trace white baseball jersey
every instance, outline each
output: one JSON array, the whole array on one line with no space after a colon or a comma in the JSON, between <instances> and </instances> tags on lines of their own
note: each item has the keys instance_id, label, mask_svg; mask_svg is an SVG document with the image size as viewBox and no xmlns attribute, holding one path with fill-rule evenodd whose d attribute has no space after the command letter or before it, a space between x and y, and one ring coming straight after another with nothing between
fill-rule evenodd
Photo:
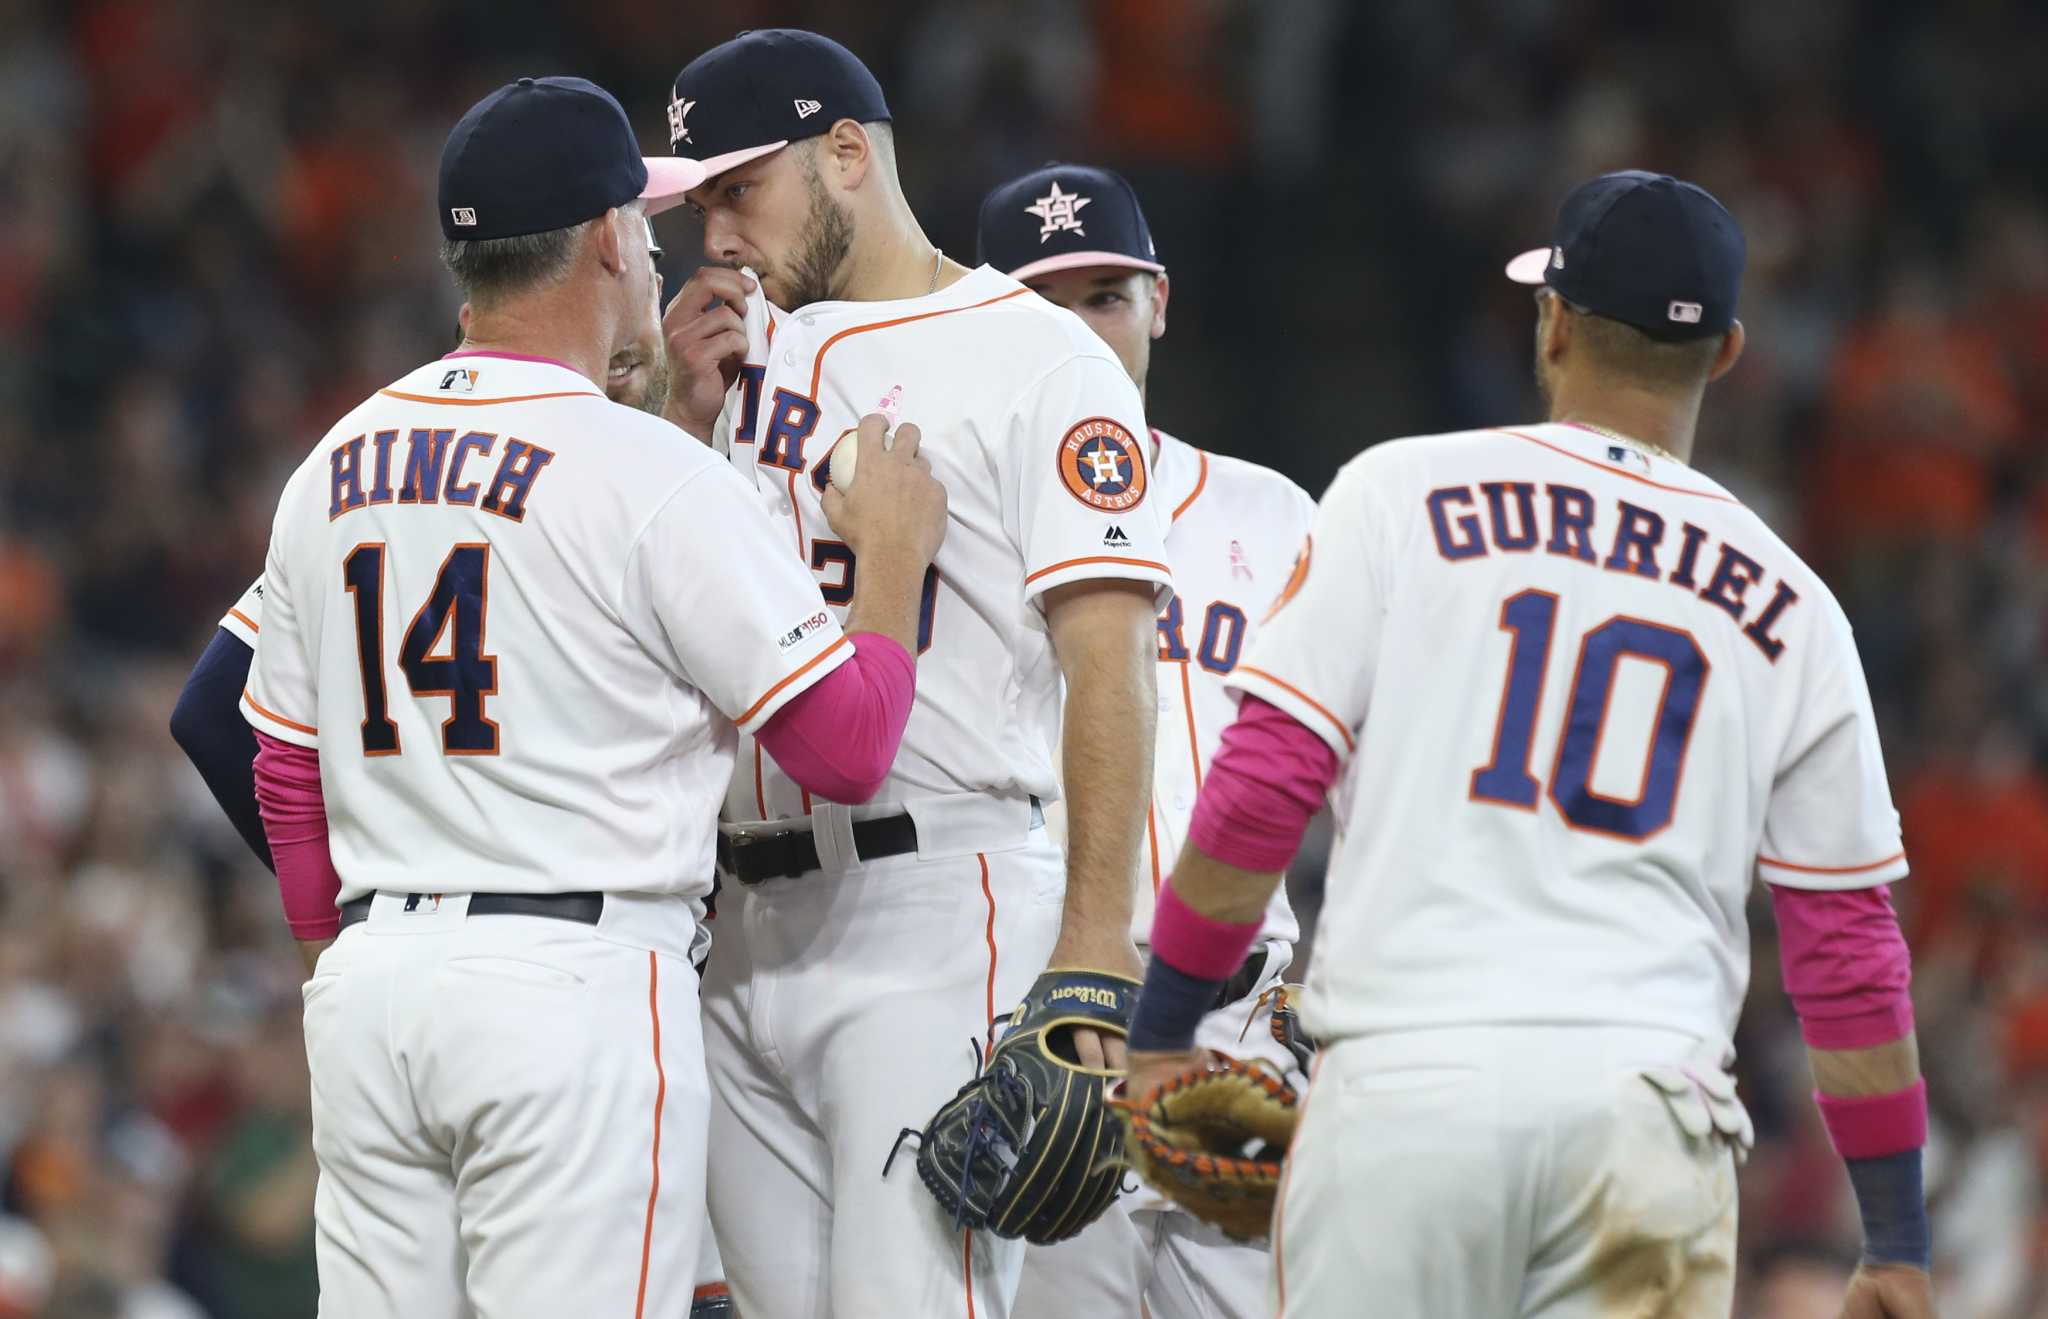
<instances>
[{"instance_id":1,"label":"white baseball jersey","mask_svg":"<svg viewBox=\"0 0 2048 1319\"><path fill-rule=\"evenodd\" d=\"M738 728L752 729L852 654L809 574L772 549L786 538L727 463L665 422L606 400L595 384L556 362L464 353L420 368L367 400L334 426L284 488L266 565L263 614L244 712L262 732L320 751L332 853L346 900L374 890L484 892L591 890L700 896L711 884L716 811L730 778Z\"/></svg>"},{"instance_id":2,"label":"white baseball jersey","mask_svg":"<svg viewBox=\"0 0 2048 1319\"><path fill-rule=\"evenodd\" d=\"M1316 505L1300 487L1275 471L1230 457L1207 453L1154 429L1158 450L1153 476L1170 521L1166 544L1176 592L1158 619L1158 720L1152 796L1141 858L1133 937L1141 947L1148 946L1155 896L1180 855L1201 783L1226 726L1236 718L1237 699L1226 684L1283 587L1314 515ZM1300 933L1283 885L1269 905L1262 937L1293 942Z\"/></svg>"},{"instance_id":3,"label":"white baseball jersey","mask_svg":"<svg viewBox=\"0 0 2048 1319\"><path fill-rule=\"evenodd\" d=\"M1345 468L1322 501L1303 566L1230 684L1284 708L1349 760L1336 801L1340 826L1303 1020L1325 1039L1416 1027L1525 1022L1643 1025L1725 1040L1732 1032L1750 967L1744 904L1753 873L1776 884L1829 890L1876 885L1907 872L1867 689L1846 618L1825 586L1762 522L1710 479L1605 433L1556 423L1397 441L1369 449Z\"/></svg>"},{"instance_id":4,"label":"white baseball jersey","mask_svg":"<svg viewBox=\"0 0 2048 1319\"><path fill-rule=\"evenodd\" d=\"M936 294L896 302L820 302L786 314L753 294L745 317L752 343L726 422L731 461L783 520L779 537L841 615L853 595L854 555L825 522L821 502L832 448L885 400L922 433L922 449L948 493L950 524L923 593L916 699L896 762L875 800L884 803L967 794L1055 799L1061 675L1037 599L1053 587L1090 579L1131 579L1155 585L1163 601L1172 582L1165 549L1168 506L1151 486L1141 399L1121 364L1084 323L998 272L982 266ZM755 748L733 783L726 816L734 821L801 817L812 809L807 794Z\"/></svg>"}]
</instances>

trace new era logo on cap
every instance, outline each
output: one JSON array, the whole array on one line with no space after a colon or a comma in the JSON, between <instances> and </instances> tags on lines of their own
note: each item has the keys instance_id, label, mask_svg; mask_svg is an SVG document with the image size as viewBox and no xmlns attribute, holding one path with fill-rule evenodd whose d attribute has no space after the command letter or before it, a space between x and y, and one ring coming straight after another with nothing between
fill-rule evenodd
<instances>
[{"instance_id":1,"label":"new era logo on cap","mask_svg":"<svg viewBox=\"0 0 2048 1319\"><path fill-rule=\"evenodd\" d=\"M466 207L455 207L450 210L453 225L464 227L475 227L477 223L477 216L474 208Z\"/></svg>"},{"instance_id":2,"label":"new era logo on cap","mask_svg":"<svg viewBox=\"0 0 2048 1319\"><path fill-rule=\"evenodd\" d=\"M822 105L818 100L804 99L796 99L793 103L799 119L806 119L822 110Z\"/></svg>"},{"instance_id":3,"label":"new era logo on cap","mask_svg":"<svg viewBox=\"0 0 2048 1319\"><path fill-rule=\"evenodd\" d=\"M1702 320L1703 308L1701 303L1674 300L1669 304L1668 319L1675 323L1697 324Z\"/></svg>"}]
</instances>

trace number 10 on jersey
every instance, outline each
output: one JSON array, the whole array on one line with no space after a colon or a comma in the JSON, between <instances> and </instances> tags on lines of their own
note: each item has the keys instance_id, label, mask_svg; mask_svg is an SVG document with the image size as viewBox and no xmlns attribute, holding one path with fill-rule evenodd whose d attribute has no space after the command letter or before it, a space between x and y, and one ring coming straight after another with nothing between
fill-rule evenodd
<instances>
[{"instance_id":1,"label":"number 10 on jersey","mask_svg":"<svg viewBox=\"0 0 2048 1319\"><path fill-rule=\"evenodd\" d=\"M1685 756L1711 666L1691 634L1683 630L1618 614L1583 635L1574 669L1566 713L1549 774L1549 797L1573 828L1640 842L1661 831L1673 818ZM1531 589L1508 598L1501 607L1499 626L1513 638L1490 761L1471 774L1471 799L1529 810L1540 810L1540 784L1529 768L1560 598L1555 594ZM1592 786L1621 659L1630 658L1662 666L1666 673L1650 728L1638 795L1632 800L1603 795Z\"/></svg>"},{"instance_id":2,"label":"number 10 on jersey","mask_svg":"<svg viewBox=\"0 0 2048 1319\"><path fill-rule=\"evenodd\" d=\"M446 697L451 707L442 725L442 751L450 755L497 755L499 726L485 715L486 698L497 691L497 657L484 653L490 545L473 543L452 546L429 595L414 614L399 647L398 664L416 698ZM353 598L357 649L365 711L360 735L365 756L395 755L402 751L398 726L389 716L384 651L383 597L386 544L372 541L356 546L343 561L344 588Z\"/></svg>"}]
</instances>

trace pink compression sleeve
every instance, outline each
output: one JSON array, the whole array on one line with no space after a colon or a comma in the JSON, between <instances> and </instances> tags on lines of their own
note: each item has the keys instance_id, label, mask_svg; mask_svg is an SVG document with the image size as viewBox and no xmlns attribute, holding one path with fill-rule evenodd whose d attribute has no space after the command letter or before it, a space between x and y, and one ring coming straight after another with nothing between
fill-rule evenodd
<instances>
[{"instance_id":1,"label":"pink compression sleeve","mask_svg":"<svg viewBox=\"0 0 2048 1319\"><path fill-rule=\"evenodd\" d=\"M1783 980L1809 1046L1828 1050L1865 1049L1900 1039L1913 1029L1913 1013L1909 995L1910 957L1888 897L1888 886L1842 891L1816 891L1770 885L1770 891L1779 931Z\"/></svg>"},{"instance_id":2,"label":"pink compression sleeve","mask_svg":"<svg viewBox=\"0 0 2048 1319\"><path fill-rule=\"evenodd\" d=\"M341 884L328 850L328 828L321 783L318 751L284 742L257 730L258 751L254 761L254 780L257 803L273 858L287 920L295 938L306 940L332 938L340 931L336 903Z\"/></svg>"},{"instance_id":3,"label":"pink compression sleeve","mask_svg":"<svg viewBox=\"0 0 2048 1319\"><path fill-rule=\"evenodd\" d=\"M1237 720L1224 731L1220 748L1208 770L1190 823L1189 840L1208 856L1251 872L1284 871L1298 849L1310 818L1320 806L1338 775L1338 759L1323 739L1277 707L1249 694L1242 699Z\"/></svg>"},{"instance_id":4,"label":"pink compression sleeve","mask_svg":"<svg viewBox=\"0 0 2048 1319\"><path fill-rule=\"evenodd\" d=\"M880 789L896 756L915 696L915 662L911 655L892 639L876 632L853 635L854 656L786 704L763 725L758 736L762 748L805 790L822 799L849 804L865 803Z\"/></svg>"}]
</instances>

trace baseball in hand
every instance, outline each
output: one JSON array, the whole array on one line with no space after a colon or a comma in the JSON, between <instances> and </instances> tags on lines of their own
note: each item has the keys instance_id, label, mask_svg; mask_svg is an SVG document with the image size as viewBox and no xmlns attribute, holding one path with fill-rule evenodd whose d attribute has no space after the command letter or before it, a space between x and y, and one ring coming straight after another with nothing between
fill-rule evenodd
<instances>
[{"instance_id":1,"label":"baseball in hand","mask_svg":"<svg viewBox=\"0 0 2048 1319\"><path fill-rule=\"evenodd\" d=\"M848 432L828 455L829 479L843 494L850 488L858 461L858 429ZM883 416L892 431L899 419L902 385L893 386L880 400L875 410ZM885 431L884 447L890 447L894 444Z\"/></svg>"},{"instance_id":2,"label":"baseball in hand","mask_svg":"<svg viewBox=\"0 0 2048 1319\"><path fill-rule=\"evenodd\" d=\"M849 431L831 451L828 458L830 482L843 493L849 490L853 480L858 459L858 431Z\"/></svg>"}]
</instances>

